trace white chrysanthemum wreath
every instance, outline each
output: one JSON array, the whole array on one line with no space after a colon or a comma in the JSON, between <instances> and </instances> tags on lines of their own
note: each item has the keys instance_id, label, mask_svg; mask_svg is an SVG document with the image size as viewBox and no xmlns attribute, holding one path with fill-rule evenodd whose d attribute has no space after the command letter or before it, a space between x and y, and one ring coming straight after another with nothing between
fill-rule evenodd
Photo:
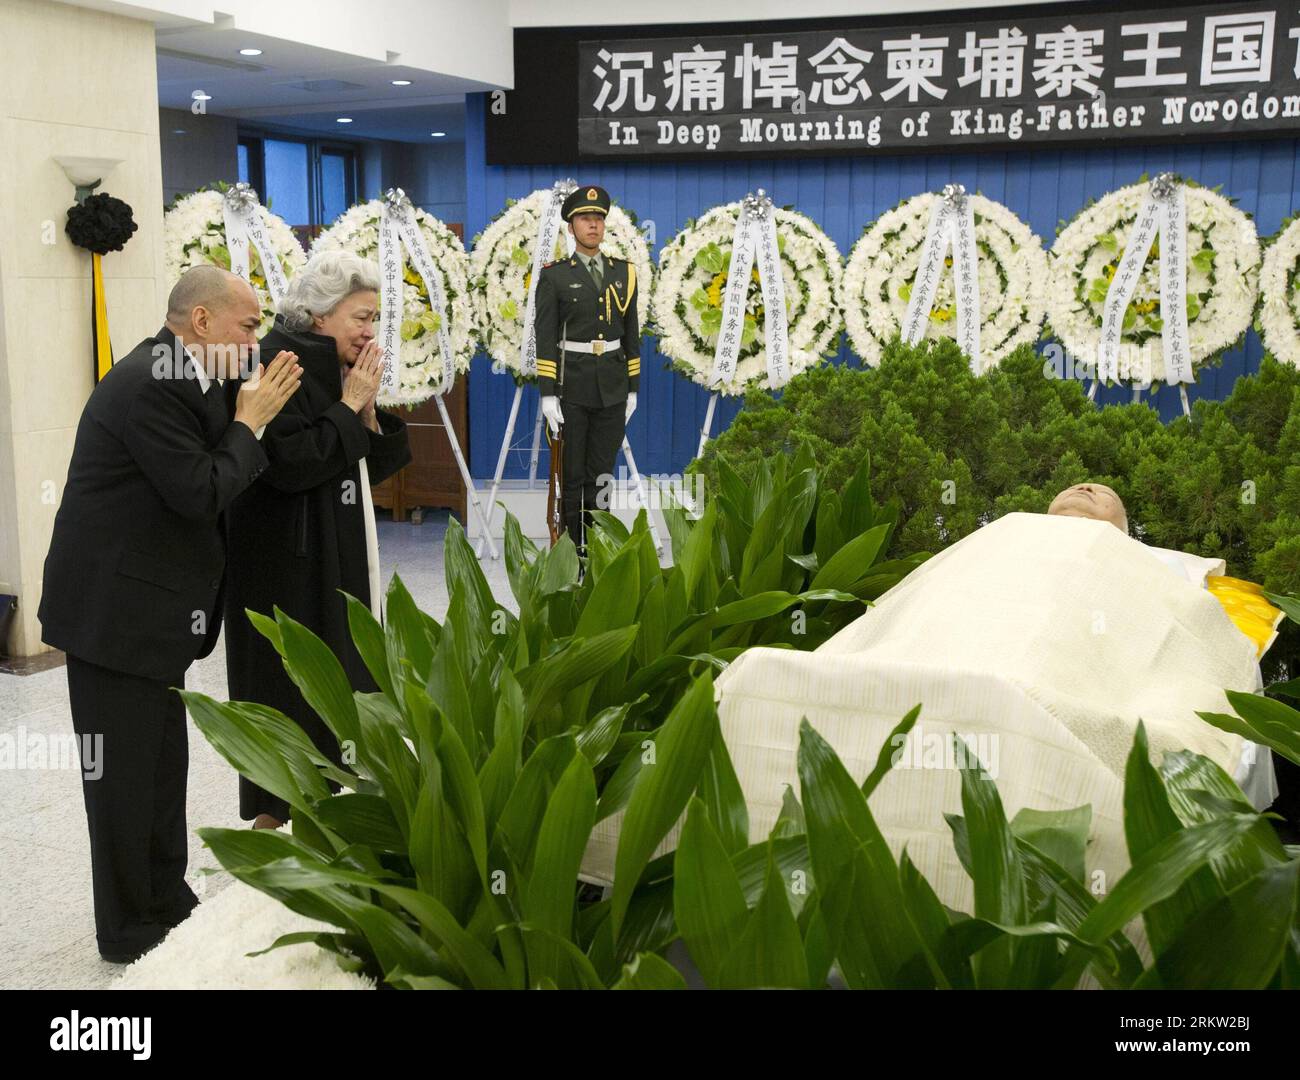
<instances>
[{"instance_id":1,"label":"white chrysanthemum wreath","mask_svg":"<svg viewBox=\"0 0 1300 1080\"><path fill-rule=\"evenodd\" d=\"M943 196L927 193L909 198L868 225L850 253L844 275L840 301L851 345L866 364L879 365L885 345L901 332L933 209ZM1037 236L1008 208L979 194L967 196L972 205L978 260L981 364L987 370L1020 345L1038 340L1045 312L1047 257ZM938 285L925 332L926 339L956 338L957 313L950 251Z\"/></svg>"},{"instance_id":2,"label":"white chrysanthemum wreath","mask_svg":"<svg viewBox=\"0 0 1300 1080\"><path fill-rule=\"evenodd\" d=\"M426 288L403 246L403 293L400 358L397 388L393 393L380 392L379 403L413 406L431 398L438 389L442 371L442 359L438 345L439 315L431 309ZM441 275L457 376L467 371L476 348L477 332L469 285L469 258L459 237L439 219L418 208L413 210L433 263ZM384 202L378 199L350 208L315 240L310 253L343 248L368 260L378 262L379 223Z\"/></svg>"},{"instance_id":3,"label":"white chrysanthemum wreath","mask_svg":"<svg viewBox=\"0 0 1300 1080\"><path fill-rule=\"evenodd\" d=\"M1300 214L1284 220L1278 232L1265 249L1259 281L1260 307L1256 324L1266 349L1279 360L1300 368L1300 218Z\"/></svg>"},{"instance_id":4,"label":"white chrysanthemum wreath","mask_svg":"<svg viewBox=\"0 0 1300 1080\"><path fill-rule=\"evenodd\" d=\"M540 189L519 200L508 200L507 205L475 239L470 259L473 296L484 349L494 361L518 379L524 378L520 365L522 338L536 239L541 216L552 196L552 189ZM636 271L638 327L646 329L652 280L652 262L648 246L632 214L614 203L606 216L606 232L600 250L606 255L627 260ZM562 221L557 232L555 248L546 262L568 257L567 224Z\"/></svg>"},{"instance_id":5,"label":"white chrysanthemum wreath","mask_svg":"<svg viewBox=\"0 0 1300 1080\"><path fill-rule=\"evenodd\" d=\"M652 318L660 352L670 360L674 369L702 386L729 395L740 395L751 389L770 389L763 329L763 300L757 266L753 266L746 302L742 343L733 379L715 386L712 382L714 358L721 323L734 231L742 203L738 201L712 208L685 227L662 249L652 305ZM836 300L843 268L840 253L828 236L806 215L787 209L774 209L788 319L789 365L791 377L833 355L843 323Z\"/></svg>"},{"instance_id":6,"label":"white chrysanthemum wreath","mask_svg":"<svg viewBox=\"0 0 1300 1080\"><path fill-rule=\"evenodd\" d=\"M229 270L231 262L226 240L222 201L229 184L219 183L214 190L200 190L176 199L164 215L164 265L169 290L178 280L183 272L196 266L212 264ZM306 257L298 238L283 220L263 207L266 230L286 277L291 278L305 263ZM270 331L276 311L271 296L267 288L257 248L249 244L249 276L264 315L258 336Z\"/></svg>"},{"instance_id":7,"label":"white chrysanthemum wreath","mask_svg":"<svg viewBox=\"0 0 1300 1080\"><path fill-rule=\"evenodd\" d=\"M1181 179L1185 186L1188 350L1194 371L1208 361L1214 361L1248 329L1255 304L1261 255L1257 232L1250 217L1214 191ZM1097 359L1105 299L1135 221L1151 188L1144 178L1138 183L1115 191L1086 207L1060 232L1052 249L1048 297L1048 322L1051 332L1084 363ZM1118 379L1125 382L1168 382L1164 366L1160 298L1160 238L1155 239L1123 320L1122 345L1137 347L1119 349Z\"/></svg>"}]
</instances>

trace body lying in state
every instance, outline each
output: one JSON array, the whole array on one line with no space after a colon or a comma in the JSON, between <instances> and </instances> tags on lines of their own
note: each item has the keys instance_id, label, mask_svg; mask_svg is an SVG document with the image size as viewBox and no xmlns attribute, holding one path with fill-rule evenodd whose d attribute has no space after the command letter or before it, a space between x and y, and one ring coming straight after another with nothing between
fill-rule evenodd
<instances>
[{"instance_id":1,"label":"body lying in state","mask_svg":"<svg viewBox=\"0 0 1300 1080\"><path fill-rule=\"evenodd\" d=\"M1139 721L1144 722L1156 764L1164 751L1188 749L1209 758L1230 775L1240 775L1244 740L1200 721L1197 711L1229 711L1223 690L1254 691L1258 681L1257 649L1200 583L1178 574L1123 529L1122 506L1098 491L1072 495L1048 515L1015 513L993 522L924 563L846 628L811 653L756 647L737 658L715 683L722 731L748 804L751 843L766 837L779 813L787 784L798 794L798 730L803 717L833 746L856 781L864 780L900 719L919 702L921 717L869 804L896 856L905 848L946 905L970 911L972 885L958 861L944 814L961 814L960 776L948 753L933 752L957 732L995 776L1008 818L1024 807L1053 811L1089 804L1093 813L1086 868L1113 881L1129 866L1122 825L1123 772ZM598 825L584 865L584 876L607 883L612 877L620 814ZM676 845L673 832L662 850Z\"/></svg>"}]
</instances>

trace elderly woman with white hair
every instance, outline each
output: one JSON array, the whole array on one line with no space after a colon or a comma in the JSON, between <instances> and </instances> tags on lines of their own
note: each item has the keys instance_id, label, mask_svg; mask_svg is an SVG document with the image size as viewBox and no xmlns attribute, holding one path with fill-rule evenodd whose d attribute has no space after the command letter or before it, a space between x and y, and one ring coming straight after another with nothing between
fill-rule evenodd
<instances>
[{"instance_id":1,"label":"elderly woman with white hair","mask_svg":"<svg viewBox=\"0 0 1300 1080\"><path fill-rule=\"evenodd\" d=\"M228 568L225 587L226 657L230 699L253 701L276 708L297 722L326 756L341 765L338 743L286 674L275 650L252 626L244 610L270 614L275 606L319 635L340 660L355 690L377 690L351 640L344 591L372 607L378 603L379 581L376 529L369 487L396 473L411 460L405 423L393 414L375 407L383 367L375 335L379 284L378 267L348 252L332 251L315 255L291 281L275 325L260 343L264 356L291 350L302 368L301 389L265 430L261 443L270 464L228 511ZM277 827L289 818L289 806L241 776L239 813L257 827Z\"/></svg>"}]
</instances>

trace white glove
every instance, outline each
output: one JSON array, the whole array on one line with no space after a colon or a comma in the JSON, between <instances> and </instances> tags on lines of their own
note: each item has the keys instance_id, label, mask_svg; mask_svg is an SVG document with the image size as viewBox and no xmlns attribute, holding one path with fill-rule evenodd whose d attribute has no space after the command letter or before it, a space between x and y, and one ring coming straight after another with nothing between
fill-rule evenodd
<instances>
[{"instance_id":1,"label":"white glove","mask_svg":"<svg viewBox=\"0 0 1300 1080\"><path fill-rule=\"evenodd\" d=\"M542 412L547 421L552 437L556 435L560 426L564 421L558 397L554 395L542 396L541 403Z\"/></svg>"},{"instance_id":2,"label":"white glove","mask_svg":"<svg viewBox=\"0 0 1300 1080\"><path fill-rule=\"evenodd\" d=\"M630 420L637 407L637 392L629 392L627 398L625 418L625 424Z\"/></svg>"}]
</instances>

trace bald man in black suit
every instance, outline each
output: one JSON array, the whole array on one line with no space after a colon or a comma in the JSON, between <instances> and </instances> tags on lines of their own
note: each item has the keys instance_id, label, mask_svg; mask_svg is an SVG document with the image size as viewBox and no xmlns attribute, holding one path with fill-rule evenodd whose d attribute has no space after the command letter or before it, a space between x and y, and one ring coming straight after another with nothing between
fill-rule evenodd
<instances>
[{"instance_id":1,"label":"bald man in black suit","mask_svg":"<svg viewBox=\"0 0 1300 1080\"><path fill-rule=\"evenodd\" d=\"M292 353L283 353L241 389L232 423L216 379L237 377L253 352L262 315L257 297L247 282L214 266L188 270L172 291L165 326L116 363L94 389L83 411L47 558L39 614L45 643L65 651L73 725L79 737L101 740L99 776L83 771L83 790L89 826L97 939L103 959L128 963L159 942L198 902L184 879L188 842L184 813L188 755L184 706L177 693L190 662L211 652L219 631L225 558L221 513L267 466L259 434L298 387L301 370Z\"/></svg>"}]
</instances>

